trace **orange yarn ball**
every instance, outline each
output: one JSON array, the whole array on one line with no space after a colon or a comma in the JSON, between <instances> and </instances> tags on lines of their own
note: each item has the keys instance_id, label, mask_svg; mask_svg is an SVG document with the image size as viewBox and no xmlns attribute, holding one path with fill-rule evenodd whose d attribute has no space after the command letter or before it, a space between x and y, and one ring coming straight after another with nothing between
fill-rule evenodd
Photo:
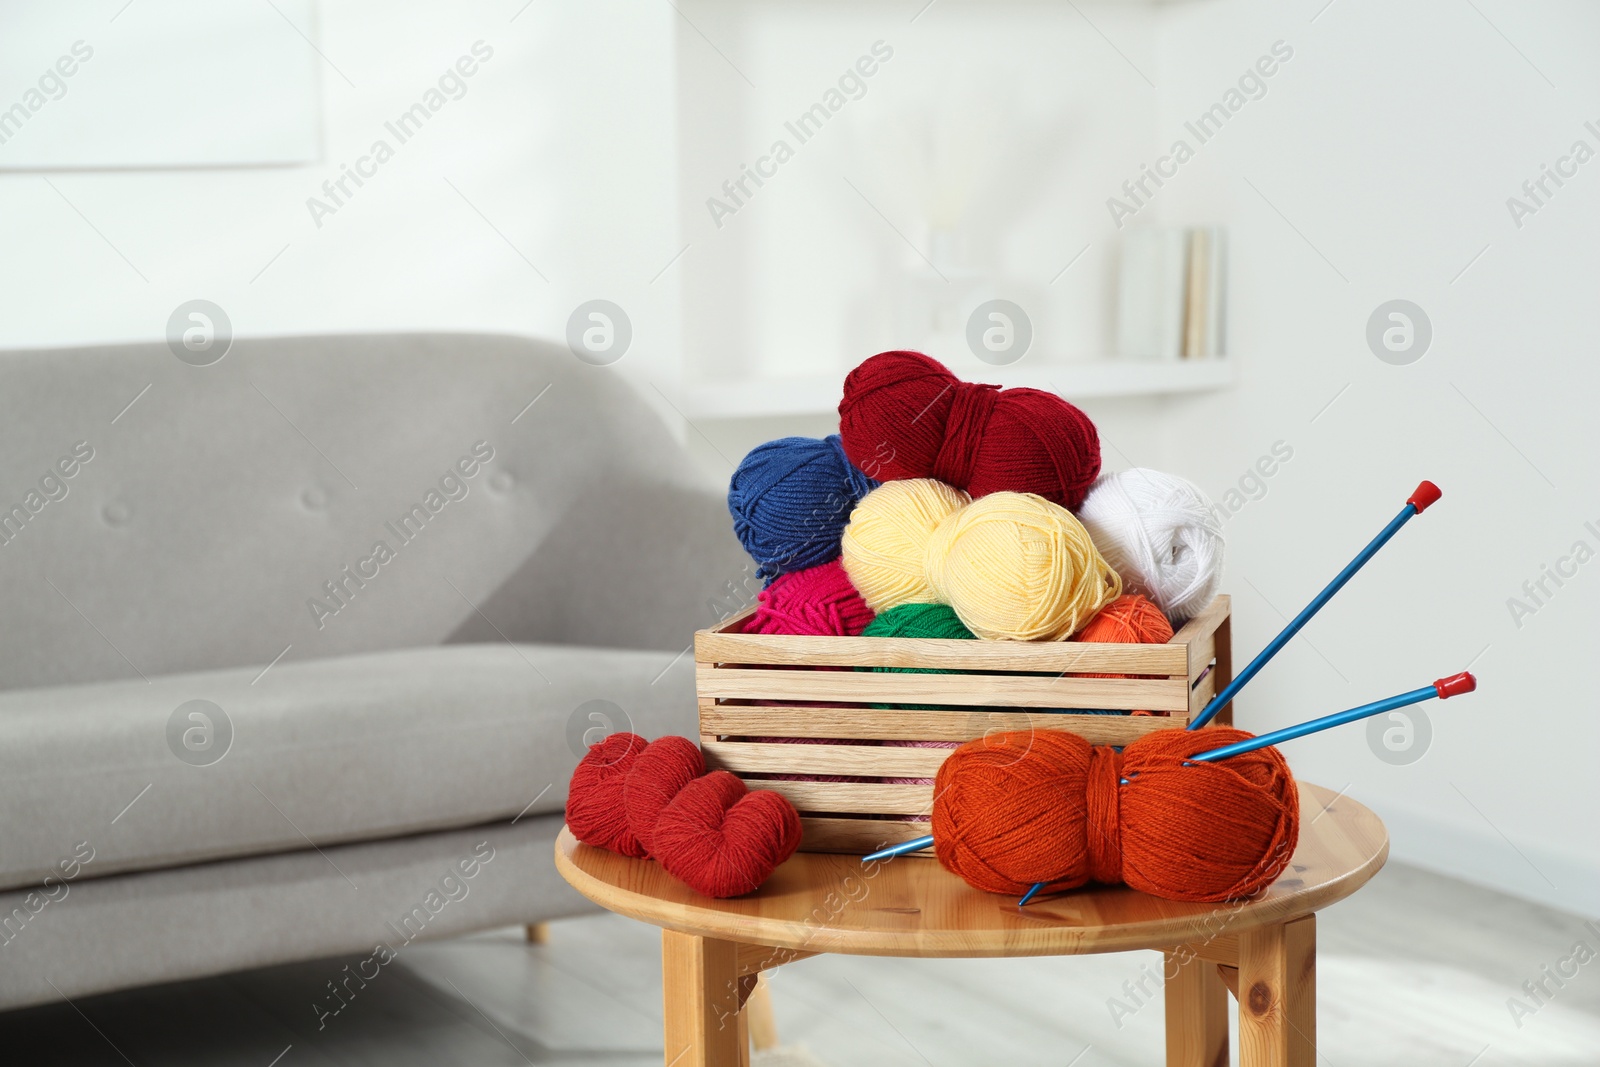
<instances>
[{"instance_id":1,"label":"orange yarn ball","mask_svg":"<svg viewBox=\"0 0 1600 1067\"><path fill-rule=\"evenodd\" d=\"M1286 868L1298 839L1299 795L1286 763L1275 748L1264 748L1215 763L1186 763L1189 757L1254 735L1216 726L1198 731L1164 730L1148 734L1119 752L1107 746L1092 746L1077 735L1054 731L1018 731L971 741L954 751L938 771L932 820L936 854L943 865L975 887L997 893L1021 893L1040 881L1052 890L1073 888L1089 882L1118 883L1171 900L1214 902L1247 896L1267 886Z\"/></svg>"},{"instance_id":2,"label":"orange yarn ball","mask_svg":"<svg viewBox=\"0 0 1600 1067\"><path fill-rule=\"evenodd\" d=\"M1154 603L1141 595L1128 594L1119 597L1103 608L1072 638L1077 641L1111 643L1166 643L1172 639L1175 631L1167 618Z\"/></svg>"},{"instance_id":3,"label":"orange yarn ball","mask_svg":"<svg viewBox=\"0 0 1600 1067\"><path fill-rule=\"evenodd\" d=\"M1103 608L1072 639L1076 641L1111 643L1167 643L1173 638L1174 631L1168 619L1153 602L1138 594L1128 594L1119 597ZM1129 677L1124 674L1086 673L1083 677ZM1151 711L1137 710L1130 713L1135 716L1150 716Z\"/></svg>"}]
</instances>

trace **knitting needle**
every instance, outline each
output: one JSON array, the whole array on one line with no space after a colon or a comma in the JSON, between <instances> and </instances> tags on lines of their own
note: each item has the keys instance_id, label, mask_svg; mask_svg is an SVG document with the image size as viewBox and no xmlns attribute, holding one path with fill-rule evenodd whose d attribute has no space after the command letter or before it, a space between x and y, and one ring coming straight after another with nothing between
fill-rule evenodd
<instances>
[{"instance_id":1,"label":"knitting needle","mask_svg":"<svg viewBox=\"0 0 1600 1067\"><path fill-rule=\"evenodd\" d=\"M1254 737L1189 757L1188 762L1212 762L1325 730L1350 722L1434 698L1443 699L1475 691L1477 679L1469 672L1463 672L1437 681L1428 686Z\"/></svg>"},{"instance_id":2,"label":"knitting needle","mask_svg":"<svg viewBox=\"0 0 1600 1067\"><path fill-rule=\"evenodd\" d=\"M1421 688L1220 747L1189 757L1187 763L1213 762L1326 730L1347 723L1434 698L1443 699L1472 692L1476 689L1476 678L1469 672L1462 672ZM1018 906L1022 908L1044 885L1037 882L1020 900Z\"/></svg>"},{"instance_id":3,"label":"knitting needle","mask_svg":"<svg viewBox=\"0 0 1600 1067\"><path fill-rule=\"evenodd\" d=\"M1425 480L1419 484L1395 518L1289 623L1207 706L1186 728L1194 730L1207 724L1295 635L1404 524L1441 498L1442 492L1433 482ZM927 835L883 849L863 857L863 862L892 858L929 847L933 844L933 836ZM1042 887L1042 883L1034 886L1023 899L1024 904ZM1375 714L1384 709L1375 709L1368 714Z\"/></svg>"},{"instance_id":4,"label":"knitting needle","mask_svg":"<svg viewBox=\"0 0 1600 1067\"><path fill-rule=\"evenodd\" d=\"M1349 580L1381 548L1412 518L1441 498L1441 490L1431 481L1424 480L1418 486L1399 513L1229 684L1210 701L1206 707L1186 728L1192 730L1205 726L1299 631Z\"/></svg>"},{"instance_id":5,"label":"knitting needle","mask_svg":"<svg viewBox=\"0 0 1600 1067\"><path fill-rule=\"evenodd\" d=\"M1254 737L1189 757L1188 762L1213 762L1326 730L1350 722L1434 698L1443 699L1475 691L1476 679L1470 672L1463 672L1437 681L1428 686ZM931 834L887 847L863 857L863 862L892 858L929 847L935 842ZM1042 882L1031 888L1018 905L1024 904L1042 887Z\"/></svg>"}]
</instances>

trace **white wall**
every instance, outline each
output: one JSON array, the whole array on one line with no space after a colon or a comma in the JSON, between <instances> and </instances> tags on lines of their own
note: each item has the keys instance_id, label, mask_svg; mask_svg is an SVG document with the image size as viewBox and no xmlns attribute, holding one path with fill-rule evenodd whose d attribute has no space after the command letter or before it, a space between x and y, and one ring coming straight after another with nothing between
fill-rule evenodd
<instances>
[{"instance_id":1,"label":"white wall","mask_svg":"<svg viewBox=\"0 0 1600 1067\"><path fill-rule=\"evenodd\" d=\"M1600 913L1596 703L1588 667L1594 656L1600 563L1585 567L1519 628L1506 602L1581 537L1600 550L1584 521L1600 521L1593 403L1600 372L1588 351L1600 261L1592 237L1600 220L1600 162L1590 164L1519 230L1505 200L1581 137L1600 150L1600 139L1582 127L1595 110L1600 12L1587 5L1483 3L1334 4L1317 17L1317 4L1207 3L1172 7L1162 29L1163 135L1175 135L1279 38L1296 50L1261 100L1248 103L1162 193L1157 205L1169 223L1225 218L1233 227L1232 341L1242 369L1238 388L1149 414L1147 432L1164 436L1167 464L1220 494L1281 439L1295 454L1268 482L1268 492L1229 521L1229 573L1240 651L1257 650L1394 511L1421 476L1444 487L1444 501L1405 529L1251 688L1239 704L1241 723L1260 731L1413 687L1471 664L1483 687L1475 696L1423 706L1435 732L1425 757L1406 767L1381 763L1356 726L1285 747L1299 775L1348 790L1389 822L1396 856L1590 914ZM1433 321L1433 347L1409 367L1380 363L1363 339L1369 313L1394 297L1416 301Z\"/></svg>"},{"instance_id":2,"label":"white wall","mask_svg":"<svg viewBox=\"0 0 1600 1067\"><path fill-rule=\"evenodd\" d=\"M221 305L239 334L445 329L503 331L562 338L569 313L581 302L598 297L618 302L631 317L636 340L617 370L646 380L676 372L678 276L660 272L676 252L673 83L672 8L616 2L548 3L325 0L318 25L301 27L319 46L325 145L321 164L300 167L0 174L0 288L6 295L0 345L23 346L160 338L173 308L199 296ZM85 3L75 33L97 52L72 78L80 90L152 21L182 19L184 5L166 0ZM465 86L404 145L384 129L480 39L494 52ZM395 146L395 156L318 228L305 202L344 164L354 165L379 137ZM53 51L8 74L0 94L18 92L57 56ZM275 15L266 30L299 38ZM36 128L55 117L48 106L28 121Z\"/></svg>"}]
</instances>

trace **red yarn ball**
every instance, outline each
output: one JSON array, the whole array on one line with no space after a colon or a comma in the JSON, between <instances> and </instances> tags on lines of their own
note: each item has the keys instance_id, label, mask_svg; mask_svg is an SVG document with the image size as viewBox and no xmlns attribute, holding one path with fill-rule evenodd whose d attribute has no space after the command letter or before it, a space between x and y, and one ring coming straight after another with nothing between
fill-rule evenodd
<instances>
[{"instance_id":1,"label":"red yarn ball","mask_svg":"<svg viewBox=\"0 0 1600 1067\"><path fill-rule=\"evenodd\" d=\"M758 607L742 629L749 633L836 636L859 636L875 616L851 583L840 561L836 559L828 563L780 575L758 595Z\"/></svg>"},{"instance_id":2,"label":"red yarn ball","mask_svg":"<svg viewBox=\"0 0 1600 1067\"><path fill-rule=\"evenodd\" d=\"M699 748L686 737L668 735L649 743L635 758L622 786L622 799L628 827L647 854L654 855L653 834L661 813L679 792L692 781L705 773L704 759Z\"/></svg>"},{"instance_id":3,"label":"red yarn ball","mask_svg":"<svg viewBox=\"0 0 1600 1067\"><path fill-rule=\"evenodd\" d=\"M719 898L743 895L759 887L800 845L801 823L793 805L778 794L766 790L749 791L743 781L727 771L716 770L687 784L662 812L654 831L655 857L667 871L700 893Z\"/></svg>"},{"instance_id":4,"label":"red yarn ball","mask_svg":"<svg viewBox=\"0 0 1600 1067\"><path fill-rule=\"evenodd\" d=\"M1053 393L1027 388L1001 389L997 386L961 382L938 361L917 352L891 351L868 358L847 376L839 409L841 443L852 464L878 481L931 477L979 497L998 491L1032 492L1069 509L1077 509L1101 470L1100 442L1094 425L1081 410Z\"/></svg>"},{"instance_id":5,"label":"red yarn ball","mask_svg":"<svg viewBox=\"0 0 1600 1067\"><path fill-rule=\"evenodd\" d=\"M644 738L634 733L618 732L590 747L571 777L566 807L566 823L576 838L582 842L632 857L643 857L647 852L630 827L624 802L624 784L629 772L647 744Z\"/></svg>"},{"instance_id":6,"label":"red yarn ball","mask_svg":"<svg viewBox=\"0 0 1600 1067\"><path fill-rule=\"evenodd\" d=\"M1076 735L1053 731L1017 731L968 742L950 755L937 774L932 818L936 853L942 864L977 888L999 893L1021 893L1040 881L1053 891L1091 882L1120 883L1165 899L1214 902L1246 897L1270 885L1288 865L1298 839L1299 801L1297 787L1280 753L1269 747L1214 763L1189 763L1190 756L1254 736L1243 731L1218 727L1198 731L1162 730L1133 741L1120 753L1108 746L1093 746Z\"/></svg>"}]
</instances>

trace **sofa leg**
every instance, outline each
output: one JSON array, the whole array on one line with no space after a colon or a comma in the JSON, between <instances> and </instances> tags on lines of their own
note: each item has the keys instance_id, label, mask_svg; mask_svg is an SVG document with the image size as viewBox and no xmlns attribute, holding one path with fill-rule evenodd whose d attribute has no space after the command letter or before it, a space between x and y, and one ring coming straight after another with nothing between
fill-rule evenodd
<instances>
[{"instance_id":1,"label":"sofa leg","mask_svg":"<svg viewBox=\"0 0 1600 1067\"><path fill-rule=\"evenodd\" d=\"M526 924L526 941L531 944L547 944L549 937L549 923L540 923Z\"/></svg>"}]
</instances>

